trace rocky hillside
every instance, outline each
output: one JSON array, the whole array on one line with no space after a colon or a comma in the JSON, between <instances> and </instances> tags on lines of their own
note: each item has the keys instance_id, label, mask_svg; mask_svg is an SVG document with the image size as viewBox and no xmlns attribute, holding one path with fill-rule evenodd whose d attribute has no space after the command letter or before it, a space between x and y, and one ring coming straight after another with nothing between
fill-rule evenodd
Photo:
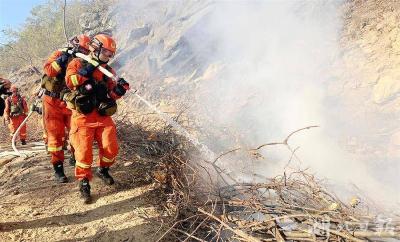
<instances>
[{"instance_id":1,"label":"rocky hillside","mask_svg":"<svg viewBox=\"0 0 400 242\"><path fill-rule=\"evenodd\" d=\"M134 1L122 0L107 2L93 1L94 6L79 17L79 28L86 33L106 32L114 35L118 42L118 52L112 64L120 75L127 79L141 96L188 127L189 132L211 147L214 152L221 153L236 147L243 148L245 154L241 157L246 163L236 162L251 172L276 169L279 151L289 157L284 162L289 165L297 149L289 154L286 149L275 152L247 152L249 147L261 145L253 137L261 138L263 142L276 141L278 125L269 123L272 112L276 115L277 123L297 123L297 119L313 117L313 113L288 110L294 116L286 116L278 112L287 107L281 104L297 92L297 86L283 86L289 92L281 98L265 101L266 96L275 96L268 88L261 90L252 89L253 77L267 80L263 65L248 68L258 73L248 78L244 76L229 76L231 69L245 70L247 65L265 54L250 47L258 41L248 37L246 47L234 42L231 51L237 53L242 46L254 52L253 59L235 63L228 59L220 58L220 36L216 37L205 26L212 26L217 2L209 1ZM77 238L90 241L108 241L113 240L130 241L154 239L163 232L143 218L147 215L161 219L165 216L159 209L164 206L164 200L159 200L157 183L148 178L158 164L147 165L163 160L158 155L150 154L154 147L160 144L159 135L153 135L153 131L163 128L170 130L171 126L162 124L150 125L151 121L140 117L147 115L159 120L156 114L132 95L121 101L119 121L131 118L127 111L134 113L146 135L135 141L128 140L133 133L131 127L119 130L123 150L119 158L124 162L116 164L115 173L120 181L115 188L99 188L96 203L87 207L77 207L68 203L77 201L76 184L68 183L60 189L55 185L43 184L36 179L50 180L48 157L44 152L28 160L10 159L0 160L0 185L3 191L0 195L6 202L0 209L5 214L0 228L2 240L29 240L42 234L45 240L62 240L71 241ZM372 174L391 187L400 182L398 176L400 152L400 131L398 127L398 115L400 111L400 85L397 80L400 76L400 60L397 56L400 52L400 2L379 0L346 0L340 6L339 51L324 75L323 92L328 94L316 106L330 109L324 119L331 121L332 126L326 127L333 140L327 148L333 150L328 154L322 154L333 160L343 150L371 168ZM21 86L24 94L29 96L38 84L40 75L30 66L9 72L10 78ZM30 122L30 141L42 139L37 114ZM210 89L222 86L222 76L227 79L237 80L243 78L245 82L232 82L220 93L209 93ZM368 176L360 169L348 166L346 175ZM245 108L252 105L258 105L264 111L259 113L260 119L252 119L257 115ZM302 52L296 45L293 49L288 48L285 57L292 57L291 53ZM276 47L281 42L290 42L290 35L283 31L284 38L277 40ZM325 165L323 158L319 164L327 169L347 162ZM272 131L265 135L259 127L266 124ZM5 142L8 135L4 125L0 136ZM311 87L305 94L306 99L315 95ZM311 154L320 155L320 146L316 146ZM228 95L233 89L239 89L240 95ZM143 148L143 154L132 154L138 147ZM292 62L302 62L300 57L294 54ZM11 149L4 141L1 150ZM233 22L243 28L248 23ZM215 110L225 111L221 118ZM281 68L284 73L286 66L270 65ZM67 172L72 179L72 170L68 167ZM296 9L301 12L304 7L300 4ZM283 81L276 77L277 87ZM267 53L277 54L272 47ZM300 65L296 71L307 69ZM96 190L101 186L95 181ZM123 159L131 151L129 159ZM306 38L304 46L310 45ZM240 121L243 126L234 126ZM281 63L286 63L287 59L283 58ZM398 204L400 199L391 202ZM285 134L293 130L284 130ZM226 103L234 104L228 107Z\"/></svg>"},{"instance_id":2,"label":"rocky hillside","mask_svg":"<svg viewBox=\"0 0 400 242\"><path fill-rule=\"evenodd\" d=\"M350 119L359 127L350 131L346 141L348 148L362 156L374 159L378 168L381 161L387 161L389 166L399 167L395 162L400 156L400 134L398 126L398 116L400 109L400 101L399 97L400 89L399 79L400 63L399 55L400 51L400 29L399 25L400 15L400 3L396 1L385 1L375 0L363 1L356 0L352 1L346 1L342 8L344 23L340 41L342 49L340 63L336 66L334 71L338 77L332 90L333 94L342 98L336 105L344 105Z\"/></svg>"},{"instance_id":3,"label":"rocky hillside","mask_svg":"<svg viewBox=\"0 0 400 242\"><path fill-rule=\"evenodd\" d=\"M378 159L394 159L399 157L400 134L397 130L397 121L395 117L399 110L399 100L397 96L400 90L400 86L397 81L399 61L397 57L399 50L400 36L398 23L400 7L398 1L383 1L375 0L361 1L344 1L341 7L342 26L340 30L340 54L329 70L331 78L328 90L328 101L337 104L332 110L346 114L342 121L344 129L338 138L343 145L353 152L366 158L372 156ZM182 4L178 3L142 2L129 3L122 1L112 13L119 13L116 17L116 27L113 32L119 41L120 50L115 63L121 73L127 77L140 92L156 104L168 110L174 111L177 106L193 107L200 100L193 102L199 94L207 93L208 85L215 83L227 68L234 68L223 60L215 58L214 39L200 27L209 24L209 16L215 9L215 2L193 2ZM236 97L242 106L255 97L242 98ZM358 128L352 127L352 120L356 120ZM199 109L193 108L193 113ZM231 112L238 112L239 108Z\"/></svg>"},{"instance_id":4,"label":"rocky hillside","mask_svg":"<svg viewBox=\"0 0 400 242\"><path fill-rule=\"evenodd\" d=\"M345 23L341 40L343 47L343 60L345 65L354 77L350 79L344 87L344 89L364 89L370 91L370 99L365 101L370 101L378 105L383 109L392 107L392 111L398 111L398 94L400 87L398 82L399 74L399 65L400 61L398 55L400 52L400 30L398 22L400 17L400 3L397 1L356 1L347 2L344 7L344 13Z\"/></svg>"},{"instance_id":5,"label":"rocky hillside","mask_svg":"<svg viewBox=\"0 0 400 242\"><path fill-rule=\"evenodd\" d=\"M199 133L206 134L204 140L216 152L222 152L238 146L254 145L252 139L259 130L257 126L262 126L270 121L266 116L271 113L262 113L262 118L255 120L251 111L245 109L252 105L266 106L265 110L280 111L268 104L262 101L257 90L253 93L251 89L252 81L235 83L237 77L228 75L234 68L245 69L239 63L233 64L229 58L223 59L218 54L221 36L203 27L209 26L218 4L214 2L161 3L156 2L123 2L116 6L116 27L113 32L120 43L120 50L115 63L122 75L127 77L139 91L144 96L164 111L175 113L184 110L200 123ZM358 169L365 165L370 173L368 176L387 182L394 190L396 181L400 181L397 175L399 167L397 160L400 156L400 131L398 127L399 97L400 87L398 80L400 31L398 23L400 16L400 6L399 1L355 0L343 2L339 7L338 52L330 67L326 69L323 91L328 94L321 101L330 126L324 128L328 131L330 138L339 144L340 149L350 154L353 159L358 161ZM325 6L321 3L314 6L298 4L297 9L311 11ZM243 92L236 96L230 96L235 84L242 85ZM238 45L233 39L233 52L249 46ZM232 87L220 81L227 77L232 79ZM221 93L209 91L220 86L225 88ZM246 124L238 128L232 124L238 120ZM222 106L234 102L235 105L215 109L212 105ZM269 140L273 137L274 131L270 131L264 140ZM247 43L258 45L257 41L249 38ZM282 98L289 98L293 90L289 89L289 94L284 94ZM220 125L219 119L226 119L225 126ZM216 109L223 111L222 117L215 113ZM343 161L340 166L344 169L349 166ZM209 106L202 105L205 96ZM294 116L282 122L295 121ZM278 96L275 106L279 107L280 101ZM293 58L301 58L298 54L293 53ZM333 149L332 154L341 152ZM284 52L286 58L292 56ZM298 49L290 49L287 51L298 51Z\"/></svg>"},{"instance_id":6,"label":"rocky hillside","mask_svg":"<svg viewBox=\"0 0 400 242\"><path fill-rule=\"evenodd\" d=\"M112 33L118 41L118 52L113 63L120 75L125 77L139 93L162 110L173 115L185 110L185 114L191 117L192 122L201 124L199 128L193 128L194 132L206 134L206 142L214 141L216 137L225 141L208 143L218 152L240 145L257 145L247 133L257 133L257 125L264 125L254 121L252 112L244 110L249 104L264 105L260 97L249 91L251 87L244 85L241 95L231 97L226 93L220 96L209 91L213 88L218 88L221 84L221 78L237 67L225 59L218 57L218 37L203 26L210 26L211 16L215 11L217 3L212 1L190 2L126 1L114 1L110 4L94 1L94 7L79 17L80 28L84 32L90 34L100 31ZM399 17L400 5L395 1L381 1L375 0L361 1L344 1L340 8L341 26L339 36L340 47L338 56L329 69L328 97L322 101L328 103L330 118L335 116L332 135L340 145L344 149L376 167L380 166L382 161L395 165L395 160L400 157L400 132L397 127L397 115L399 107L397 76L398 30L397 21ZM217 126L216 118L225 119L215 114L215 107L201 105L206 96L210 105L221 105L224 96L224 104L233 102L239 104L225 109L226 115L241 120L250 125L244 129L227 129ZM32 81L37 82L37 76L31 77L19 74L30 72L21 70L11 74L12 78L25 85L24 90L30 90ZM150 111L134 98L135 108L145 112ZM298 6L298 11L307 10L307 7Z\"/></svg>"}]
</instances>

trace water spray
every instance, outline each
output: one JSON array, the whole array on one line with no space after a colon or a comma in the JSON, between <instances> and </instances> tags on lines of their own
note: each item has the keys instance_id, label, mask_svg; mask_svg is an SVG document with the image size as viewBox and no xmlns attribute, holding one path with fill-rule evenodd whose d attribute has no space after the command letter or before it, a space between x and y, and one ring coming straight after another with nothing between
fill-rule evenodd
<instances>
[{"instance_id":1,"label":"water spray","mask_svg":"<svg viewBox=\"0 0 400 242\"><path fill-rule=\"evenodd\" d=\"M135 96L148 107L155 112L166 122L178 131L182 135L186 138L202 153L206 160L213 161L217 157L215 153L208 148L205 144L200 143L198 139L192 135L184 128L175 121L167 114L163 112L156 108L156 107L146 100L136 92L129 94ZM117 82L119 78L117 75L115 75L103 67L99 65L100 64L89 56L85 55L81 53L75 53L76 56L83 59L89 63L95 66L104 74L108 77Z\"/></svg>"}]
</instances>

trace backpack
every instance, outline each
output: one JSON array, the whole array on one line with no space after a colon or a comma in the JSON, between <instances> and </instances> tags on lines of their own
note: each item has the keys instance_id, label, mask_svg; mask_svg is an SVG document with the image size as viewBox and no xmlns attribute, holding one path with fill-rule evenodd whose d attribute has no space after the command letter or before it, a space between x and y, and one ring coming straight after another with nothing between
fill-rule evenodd
<instances>
[{"instance_id":1,"label":"backpack","mask_svg":"<svg viewBox=\"0 0 400 242\"><path fill-rule=\"evenodd\" d=\"M7 99L10 107L10 116L13 117L21 115L24 113L24 109L22 97L19 95L18 94L18 99L16 104L11 101L12 98L10 97Z\"/></svg>"},{"instance_id":2,"label":"backpack","mask_svg":"<svg viewBox=\"0 0 400 242\"><path fill-rule=\"evenodd\" d=\"M56 77L50 77L45 74L42 76L41 81L41 87L45 89L50 92L55 93L59 93L66 89L65 78L65 73L66 69L63 69L60 74ZM66 52L72 48L64 48L60 51ZM74 58L71 55L68 61L69 62Z\"/></svg>"}]
</instances>

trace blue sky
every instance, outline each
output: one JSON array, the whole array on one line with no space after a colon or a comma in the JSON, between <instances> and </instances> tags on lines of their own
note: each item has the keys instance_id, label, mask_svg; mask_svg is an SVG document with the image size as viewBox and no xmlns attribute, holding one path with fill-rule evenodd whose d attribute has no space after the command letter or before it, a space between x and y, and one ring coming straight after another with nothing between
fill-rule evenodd
<instances>
[{"instance_id":1,"label":"blue sky","mask_svg":"<svg viewBox=\"0 0 400 242\"><path fill-rule=\"evenodd\" d=\"M19 27L23 24L25 20L29 15L32 8L42 3L46 2L46 0L0 0L0 30L8 28L14 29ZM0 41L4 41L4 37L0 32Z\"/></svg>"}]
</instances>

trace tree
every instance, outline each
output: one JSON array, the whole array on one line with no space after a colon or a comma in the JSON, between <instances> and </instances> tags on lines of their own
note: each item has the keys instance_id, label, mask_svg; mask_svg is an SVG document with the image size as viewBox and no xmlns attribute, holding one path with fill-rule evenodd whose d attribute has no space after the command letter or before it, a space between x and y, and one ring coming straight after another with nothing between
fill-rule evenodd
<instances>
[{"instance_id":1,"label":"tree","mask_svg":"<svg viewBox=\"0 0 400 242\"><path fill-rule=\"evenodd\" d=\"M0 72L7 73L14 69L29 65L33 68L41 68L43 62L51 52L65 45L63 13L64 0L49 0L45 4L39 5L32 9L30 15L26 20L21 30L17 31L8 29L1 32L9 38L9 43L0 43ZM81 33L81 28L79 25L79 19L82 14L86 12L91 4L91 1L83 1L73 0L68 2L66 10L65 22L66 30L69 36L68 37Z\"/></svg>"}]
</instances>

